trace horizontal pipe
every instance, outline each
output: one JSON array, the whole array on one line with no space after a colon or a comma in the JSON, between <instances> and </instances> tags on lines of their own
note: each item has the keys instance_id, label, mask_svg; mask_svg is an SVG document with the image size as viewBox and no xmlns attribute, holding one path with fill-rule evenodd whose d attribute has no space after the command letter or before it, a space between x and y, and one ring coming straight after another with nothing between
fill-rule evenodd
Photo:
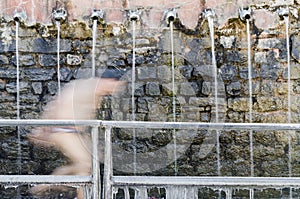
<instances>
[{"instance_id":1,"label":"horizontal pipe","mask_svg":"<svg viewBox=\"0 0 300 199\"><path fill-rule=\"evenodd\" d=\"M63 183L70 184L82 184L91 183L92 181L92 177L90 176L71 176L53 175L0 175L0 183L8 183L12 184L21 183L27 183L38 184L43 183L47 184L56 183L60 183L65 184Z\"/></svg>"},{"instance_id":2,"label":"horizontal pipe","mask_svg":"<svg viewBox=\"0 0 300 199\"><path fill-rule=\"evenodd\" d=\"M290 187L300 187L300 177L216 177L212 176L208 177L202 177L168 176L113 176L112 179L114 185L117 186L171 186L169 185L178 186L199 186L222 187L227 187L225 186L239 188L239 187L243 188L262 187L266 188L267 187L277 188Z\"/></svg>"},{"instance_id":3,"label":"horizontal pipe","mask_svg":"<svg viewBox=\"0 0 300 199\"><path fill-rule=\"evenodd\" d=\"M161 129L200 129L223 130L300 130L300 124L294 123L216 123L194 122L161 122L139 121L115 121L93 120L28 120L6 119L2 119L0 122L0 126L22 126L26 125L35 126L60 126L64 125L66 126L70 125L87 126L102 126L106 127L129 128L138 128Z\"/></svg>"}]
</instances>

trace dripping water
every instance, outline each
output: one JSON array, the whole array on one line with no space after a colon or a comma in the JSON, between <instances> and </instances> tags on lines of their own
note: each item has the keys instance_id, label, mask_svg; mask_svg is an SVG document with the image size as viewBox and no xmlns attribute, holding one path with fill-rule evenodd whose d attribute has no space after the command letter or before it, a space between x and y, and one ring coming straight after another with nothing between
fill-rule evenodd
<instances>
[{"instance_id":1,"label":"dripping water","mask_svg":"<svg viewBox=\"0 0 300 199\"><path fill-rule=\"evenodd\" d=\"M136 31L136 20L132 20L132 37L133 41L132 46L133 55L132 62L132 86L131 84L132 90L132 96L131 100L132 112L132 121L134 121L136 120L135 109L135 86L136 76L135 72L136 68ZM136 142L136 132L134 128L133 130L133 157L133 170L135 175L136 173L136 168L137 160L136 153L137 155Z\"/></svg>"},{"instance_id":2,"label":"dripping water","mask_svg":"<svg viewBox=\"0 0 300 199\"><path fill-rule=\"evenodd\" d=\"M176 122L176 98L175 81L175 69L174 52L174 31L173 22L171 19L169 26L170 24L170 31L171 49L171 56L172 74L172 98L173 116L173 122ZM174 173L176 177L178 171L177 168L177 143L176 139L177 139L176 131L177 130L173 129L173 133L174 149Z\"/></svg>"},{"instance_id":3,"label":"dripping water","mask_svg":"<svg viewBox=\"0 0 300 199\"><path fill-rule=\"evenodd\" d=\"M61 89L60 81L61 77L60 70L60 21L56 21L57 33L57 75L58 91L58 95L60 95Z\"/></svg>"},{"instance_id":4,"label":"dripping water","mask_svg":"<svg viewBox=\"0 0 300 199\"><path fill-rule=\"evenodd\" d=\"M98 22L97 20L93 20L92 35L92 77L95 77L96 73L95 60L95 50L96 44L97 28L97 22Z\"/></svg>"}]
</instances>

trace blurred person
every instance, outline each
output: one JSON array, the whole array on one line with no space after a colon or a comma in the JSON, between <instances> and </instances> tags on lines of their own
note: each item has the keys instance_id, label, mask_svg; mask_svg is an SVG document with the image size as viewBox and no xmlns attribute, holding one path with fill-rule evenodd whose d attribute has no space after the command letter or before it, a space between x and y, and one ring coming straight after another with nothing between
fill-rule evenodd
<instances>
[{"instance_id":1,"label":"blurred person","mask_svg":"<svg viewBox=\"0 0 300 199\"><path fill-rule=\"evenodd\" d=\"M56 99L47 104L45 110L42 114L41 119L60 120L74 120L74 126L56 126L40 127L34 128L32 132L29 136L29 140L34 144L48 147L53 146L59 150L70 160L70 164L56 168L51 175L91 175L92 159L91 150L91 139L88 133L85 132L89 129L80 126L76 126L76 120L84 120L95 119L97 106L101 103L103 96L112 94L119 91L124 83L112 78L92 78L90 79L85 79L75 80L65 85ZM31 188L31 194L39 195L49 189L49 185L39 185ZM83 198L83 193L81 189L78 189L78 199ZM103 159L101 156L99 160Z\"/></svg>"}]
</instances>

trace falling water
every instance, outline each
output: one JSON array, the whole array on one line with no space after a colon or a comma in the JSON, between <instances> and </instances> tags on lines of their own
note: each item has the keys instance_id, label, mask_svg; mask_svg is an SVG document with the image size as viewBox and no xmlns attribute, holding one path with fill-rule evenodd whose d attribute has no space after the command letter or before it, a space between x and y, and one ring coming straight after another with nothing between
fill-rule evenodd
<instances>
[{"instance_id":1,"label":"falling water","mask_svg":"<svg viewBox=\"0 0 300 199\"><path fill-rule=\"evenodd\" d=\"M218 83L217 74L218 76L217 67L215 53L214 34L214 29L213 18L214 17L210 16L208 18L208 23L210 31L211 44L212 56L212 60L214 79L214 88L215 106L215 122L218 123L219 121L219 116L218 97ZM219 130L216 130L216 138L217 144L216 148L217 156L217 174L220 175L221 175L220 168L221 168L220 161L220 144L219 140L220 134Z\"/></svg>"},{"instance_id":2,"label":"falling water","mask_svg":"<svg viewBox=\"0 0 300 199\"><path fill-rule=\"evenodd\" d=\"M253 111L252 103L253 105L252 98L252 93L253 95L252 86L252 73L251 54L251 49L250 30L250 24L249 19L246 19L247 29L247 34L248 52L248 75L249 93L249 123L252 123L252 109ZM249 134L250 150L250 172L251 176L254 176L254 170L253 151L253 130L250 130Z\"/></svg>"},{"instance_id":3,"label":"falling water","mask_svg":"<svg viewBox=\"0 0 300 199\"><path fill-rule=\"evenodd\" d=\"M198 189L197 187L189 186L169 186L171 187L166 187L166 199L198 199Z\"/></svg>"},{"instance_id":4,"label":"falling water","mask_svg":"<svg viewBox=\"0 0 300 199\"><path fill-rule=\"evenodd\" d=\"M252 103L253 105L252 98L252 92L253 94L252 87L252 73L251 54L251 49L250 30L250 23L249 19L246 19L247 30L247 41L248 47L247 45L248 51L248 75L249 93L249 123L252 123L252 109L253 111ZM254 168L253 149L253 130L250 130L249 134L250 150L250 174L252 178L254 175ZM249 197L250 199L254 198L254 189L249 189Z\"/></svg>"},{"instance_id":5,"label":"falling water","mask_svg":"<svg viewBox=\"0 0 300 199\"><path fill-rule=\"evenodd\" d=\"M135 89L136 73L135 75L136 55L136 20L132 20L132 37L133 41L132 48L133 53L132 64L132 86L131 84L132 90L132 96L131 100L132 112L132 121L134 121L136 120L135 109ZM136 164L137 160L136 153L137 153L136 146L136 132L134 128L133 131L133 149L134 157L133 164L134 174L136 174Z\"/></svg>"},{"instance_id":6,"label":"falling water","mask_svg":"<svg viewBox=\"0 0 300 199\"><path fill-rule=\"evenodd\" d=\"M290 66L290 62L289 39L289 20L288 16L284 16L284 18L286 29L286 45L287 53L288 75L288 80L287 84L288 90L288 111L287 122L290 123L291 123L291 82L290 75L291 77ZM292 175L291 157L291 136L289 133L289 177L293 176Z\"/></svg>"},{"instance_id":7,"label":"falling water","mask_svg":"<svg viewBox=\"0 0 300 199\"><path fill-rule=\"evenodd\" d=\"M20 119L20 90L19 65L19 53L18 49L19 44L18 40L19 36L19 23L20 22L16 21L16 57L16 90L17 94L16 98L17 108L17 119ZM18 138L18 159L17 157L18 172L20 175L21 171L21 148L20 131L19 126L17 126Z\"/></svg>"},{"instance_id":8,"label":"falling water","mask_svg":"<svg viewBox=\"0 0 300 199\"><path fill-rule=\"evenodd\" d=\"M288 15L286 16L284 16L285 25L286 41L287 59L288 79L287 83L288 91L288 111L287 122L290 123L291 123L291 79L290 60L290 56L289 33L289 19ZM288 163L289 177L292 177L292 150L291 131L289 131L288 138ZM290 198L293 198L292 188L290 188Z\"/></svg>"},{"instance_id":9,"label":"falling water","mask_svg":"<svg viewBox=\"0 0 300 199\"><path fill-rule=\"evenodd\" d=\"M173 25L173 21L171 19L170 22L170 31L171 49L171 56L172 74L172 89L173 97L172 95L173 118L173 122L176 122L176 98L175 81L175 69L174 52L174 40L173 29L174 29ZM177 143L176 139L177 139L176 131L177 130L173 129L174 151L174 172L176 176L178 171L177 168Z\"/></svg>"},{"instance_id":10,"label":"falling water","mask_svg":"<svg viewBox=\"0 0 300 199\"><path fill-rule=\"evenodd\" d=\"M97 21L98 23L97 19L95 19L93 20L92 35L92 77L95 77L96 72L95 61L95 51L96 43L97 27Z\"/></svg>"},{"instance_id":11,"label":"falling water","mask_svg":"<svg viewBox=\"0 0 300 199\"><path fill-rule=\"evenodd\" d=\"M17 112L16 116L19 121L20 117L20 86L19 60L19 40L18 42L19 36L19 23L16 19L15 24L16 22L16 39L15 37L16 43L16 90L17 94L16 98L17 108ZM21 145L21 141L20 126L17 126L17 135L18 147L17 166L18 174L20 175L22 172L22 160ZM20 198L20 190L18 186L17 189L17 198Z\"/></svg>"},{"instance_id":12,"label":"falling water","mask_svg":"<svg viewBox=\"0 0 300 199\"><path fill-rule=\"evenodd\" d=\"M58 20L56 20L57 34L57 77L58 89L58 93L60 96L61 89L60 80L61 76L60 71L60 21Z\"/></svg>"},{"instance_id":13,"label":"falling water","mask_svg":"<svg viewBox=\"0 0 300 199\"><path fill-rule=\"evenodd\" d=\"M226 199L232 199L232 190L233 189L229 188L225 190L226 195Z\"/></svg>"}]
</instances>

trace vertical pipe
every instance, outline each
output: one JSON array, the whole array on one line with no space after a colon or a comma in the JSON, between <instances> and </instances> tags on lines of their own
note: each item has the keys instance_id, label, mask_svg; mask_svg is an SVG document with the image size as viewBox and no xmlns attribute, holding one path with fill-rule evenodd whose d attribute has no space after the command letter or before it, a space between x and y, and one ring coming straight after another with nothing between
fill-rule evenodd
<instances>
[{"instance_id":1,"label":"vertical pipe","mask_svg":"<svg viewBox=\"0 0 300 199\"><path fill-rule=\"evenodd\" d=\"M92 128L92 167L92 171L93 189L93 198L98 199L100 196L101 191L100 178L100 168L98 148L99 140L98 128L99 127L95 126L93 127Z\"/></svg>"},{"instance_id":2,"label":"vertical pipe","mask_svg":"<svg viewBox=\"0 0 300 199\"><path fill-rule=\"evenodd\" d=\"M105 199L112 199L113 194L112 193L112 185L111 178L113 174L112 155L112 144L111 133L112 127L110 126L106 126L105 129L105 151L104 166L105 164L104 171L104 192Z\"/></svg>"}]
</instances>

